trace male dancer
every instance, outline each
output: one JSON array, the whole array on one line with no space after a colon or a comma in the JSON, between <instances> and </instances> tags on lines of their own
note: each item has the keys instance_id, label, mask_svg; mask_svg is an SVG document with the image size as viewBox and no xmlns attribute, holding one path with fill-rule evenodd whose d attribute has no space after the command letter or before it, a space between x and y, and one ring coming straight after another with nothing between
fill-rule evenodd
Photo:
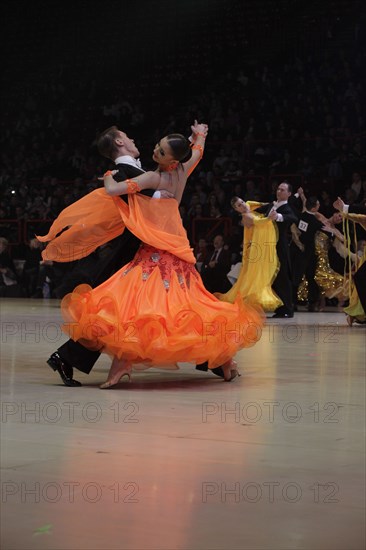
<instances>
[{"instance_id":1,"label":"male dancer","mask_svg":"<svg viewBox=\"0 0 366 550\"><path fill-rule=\"evenodd\" d=\"M282 301L283 305L276 309L273 317L278 318L292 318L294 315L294 308L292 294L291 266L290 262L288 238L288 231L291 224L297 222L297 217L292 209L288 204L288 200L292 193L292 185L286 182L282 182L278 187L276 193L277 201L262 206L256 209L257 212L265 214L276 223L278 230L278 239L276 247L280 268L272 286L273 289Z\"/></svg>"}]
</instances>

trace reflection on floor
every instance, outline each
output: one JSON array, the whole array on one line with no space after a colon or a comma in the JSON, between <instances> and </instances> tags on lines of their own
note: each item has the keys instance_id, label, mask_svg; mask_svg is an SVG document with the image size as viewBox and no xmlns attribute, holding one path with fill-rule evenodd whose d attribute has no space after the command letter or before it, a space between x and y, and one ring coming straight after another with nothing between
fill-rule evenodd
<instances>
[{"instance_id":1,"label":"reflection on floor","mask_svg":"<svg viewBox=\"0 0 366 550\"><path fill-rule=\"evenodd\" d=\"M144 549L217 549L234 550L253 549L356 550L365 548L364 497L365 468L364 443L365 413L365 325L346 326L344 313L299 313L291 320L268 320L260 343L236 356L243 376L232 383L225 383L211 373L198 372L189 364L177 371L163 372L155 369L135 374L132 383L122 383L115 389L102 391L97 387L106 377L110 360L102 356L91 374L74 376L84 384L82 388L66 388L44 361L65 339L59 328L58 301L3 299L1 305L2 466L1 481L2 495L1 548L5 550Z\"/></svg>"}]
</instances>

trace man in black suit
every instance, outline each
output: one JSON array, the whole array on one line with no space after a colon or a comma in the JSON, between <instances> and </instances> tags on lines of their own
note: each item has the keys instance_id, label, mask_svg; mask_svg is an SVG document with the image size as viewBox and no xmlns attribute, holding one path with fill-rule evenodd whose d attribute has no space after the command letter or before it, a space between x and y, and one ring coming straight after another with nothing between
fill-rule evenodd
<instances>
[{"instance_id":1,"label":"man in black suit","mask_svg":"<svg viewBox=\"0 0 366 550\"><path fill-rule=\"evenodd\" d=\"M291 266L290 262L288 234L290 225L297 222L297 217L292 209L288 204L288 200L292 192L292 188L290 184L286 182L282 182L278 187L276 191L277 201L262 206L256 209L257 212L264 214L276 224L278 229L278 239L276 247L277 254L280 265L278 273L273 283L272 287L284 304L276 309L273 317L278 318L292 318L294 314L294 308L292 296Z\"/></svg>"},{"instance_id":2,"label":"man in black suit","mask_svg":"<svg viewBox=\"0 0 366 550\"><path fill-rule=\"evenodd\" d=\"M205 259L201 269L201 275L205 288L212 293L216 292L225 293L232 287L227 277L227 273L230 271L231 265L231 256L229 251L224 248L225 243L223 235L216 235L213 241L214 249Z\"/></svg>"},{"instance_id":3,"label":"man in black suit","mask_svg":"<svg viewBox=\"0 0 366 550\"><path fill-rule=\"evenodd\" d=\"M299 237L293 240L290 246L290 253L292 268L293 298L294 303L296 306L298 288L304 275L308 282L308 311L315 311L315 305L319 298L319 288L315 280L315 275L317 260L315 249L315 238L316 232L322 230L323 224L316 218L315 213L319 210L320 204L317 197L310 197L306 200L305 207L305 211L301 213L297 225Z\"/></svg>"},{"instance_id":4,"label":"man in black suit","mask_svg":"<svg viewBox=\"0 0 366 550\"><path fill-rule=\"evenodd\" d=\"M138 159L139 151L133 140L115 126L104 131L97 140L97 146L101 155L114 161L118 172L113 176L118 182L126 179L136 177L144 172ZM108 243L108 251L104 246L102 254L104 258L97 258L88 256L79 260L78 271L88 270L91 263L98 264L97 270L93 272L92 286L98 286L124 265L132 260L136 253L141 241L126 228L123 234ZM59 374L64 384L70 387L78 387L82 384L73 378L73 369L76 368L82 372L89 374L100 355L100 351L93 351L86 348L79 343L70 339L51 354L47 361L48 365ZM170 198L171 194L166 191L145 190L141 192L149 196ZM212 372L223 378L223 370L219 367ZM128 195L122 195L121 199L128 202ZM200 370L206 370L207 364L205 363Z\"/></svg>"}]
</instances>

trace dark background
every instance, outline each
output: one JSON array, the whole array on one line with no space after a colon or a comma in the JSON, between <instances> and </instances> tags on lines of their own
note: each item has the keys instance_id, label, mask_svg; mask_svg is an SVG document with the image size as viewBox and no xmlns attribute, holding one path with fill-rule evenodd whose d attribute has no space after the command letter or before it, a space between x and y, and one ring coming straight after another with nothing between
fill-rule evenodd
<instances>
[{"instance_id":1,"label":"dark background","mask_svg":"<svg viewBox=\"0 0 366 550\"><path fill-rule=\"evenodd\" d=\"M1 120L0 218L23 219L54 218L61 209L98 185L97 177L110 165L96 151L94 140L98 132L115 123L137 141L145 168L152 167L151 151L156 139L171 131L186 133L195 117L209 124L210 132L204 159L189 183L182 204L188 209L199 177L206 194L223 190L226 202L221 215L231 215L229 204L236 182L244 195L247 191L247 179L253 179L260 199L268 199L276 175L289 174L289 181L319 195L325 188L333 197L350 187L354 171L366 175L365 138L365 3L357 0L314 1L290 0L138 0L64 3L56 2L1 2L3 53L1 100L3 113ZM241 175L231 180L223 177L231 159ZM227 160L223 170L213 170L213 165L224 149ZM22 241L27 240L35 231L36 225L22 231ZM38 209L37 202L44 201L49 209Z\"/></svg>"}]
</instances>

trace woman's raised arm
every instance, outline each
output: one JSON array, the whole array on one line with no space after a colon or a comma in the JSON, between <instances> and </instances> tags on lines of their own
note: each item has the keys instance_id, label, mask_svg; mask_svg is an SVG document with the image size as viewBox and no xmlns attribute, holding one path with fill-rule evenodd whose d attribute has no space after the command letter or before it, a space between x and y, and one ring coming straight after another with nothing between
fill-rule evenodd
<instances>
[{"instance_id":1,"label":"woman's raised arm","mask_svg":"<svg viewBox=\"0 0 366 550\"><path fill-rule=\"evenodd\" d=\"M157 189L160 182L160 176L158 172L151 172L153 171L146 172L136 177L119 182L118 182L112 177L119 171L115 170L113 171L107 171L101 179L103 179L105 189L108 195L114 196L135 193L144 189Z\"/></svg>"},{"instance_id":2,"label":"woman's raised arm","mask_svg":"<svg viewBox=\"0 0 366 550\"><path fill-rule=\"evenodd\" d=\"M191 126L192 134L192 147L192 156L187 162L183 163L184 170L188 178L198 164L202 158L205 144L205 140L207 136L208 132L208 126L205 124L200 124L195 120L194 124Z\"/></svg>"}]
</instances>

